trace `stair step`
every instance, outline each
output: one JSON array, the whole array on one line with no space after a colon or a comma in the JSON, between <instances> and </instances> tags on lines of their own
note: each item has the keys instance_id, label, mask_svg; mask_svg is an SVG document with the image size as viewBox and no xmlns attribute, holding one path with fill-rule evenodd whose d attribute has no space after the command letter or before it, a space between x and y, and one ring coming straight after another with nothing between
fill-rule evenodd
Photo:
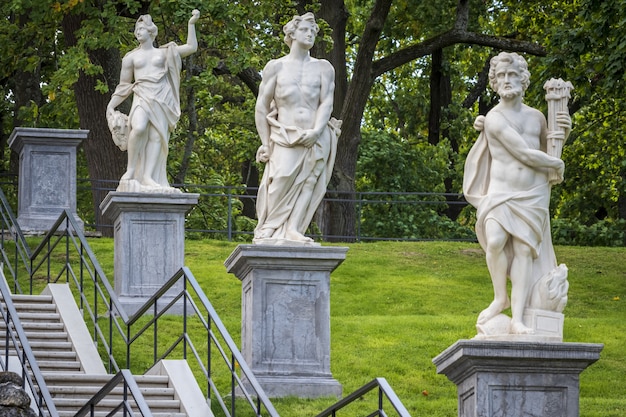
<instances>
[{"instance_id":1,"label":"stair step","mask_svg":"<svg viewBox=\"0 0 626 417\"><path fill-rule=\"evenodd\" d=\"M73 351L43 351L33 350L33 353L38 362L39 363L43 361L75 361L78 355Z\"/></svg>"},{"instance_id":2,"label":"stair step","mask_svg":"<svg viewBox=\"0 0 626 417\"><path fill-rule=\"evenodd\" d=\"M29 321L23 320L20 315L20 322L24 330L41 331L61 331L65 329L64 324L59 322L46 323ZM2 320L0 320L0 330L6 330L6 323ZM12 330L15 326L12 321L11 326Z\"/></svg>"},{"instance_id":3,"label":"stair step","mask_svg":"<svg viewBox=\"0 0 626 417\"><path fill-rule=\"evenodd\" d=\"M54 401L55 405L58 409L64 409L75 408L77 412L91 397L79 398L78 397L72 398L60 398L56 397ZM179 400L175 400L173 399L152 401L146 398L146 402L151 410L161 410L165 409L170 410L180 410L181 405ZM98 408L112 408L116 406L121 402L121 398L110 398L108 396L98 403ZM129 398L131 405L134 405L134 400L130 395Z\"/></svg>"},{"instance_id":4,"label":"stair step","mask_svg":"<svg viewBox=\"0 0 626 417\"><path fill-rule=\"evenodd\" d=\"M96 385L101 386L110 381L114 376L110 374L80 374L72 376L47 372L42 374L47 383L54 382L60 386L62 382L72 386L84 383L85 382L92 382ZM144 384L163 385L167 386L169 382L169 377L165 375L135 375L135 379L138 384Z\"/></svg>"},{"instance_id":5,"label":"stair step","mask_svg":"<svg viewBox=\"0 0 626 417\"><path fill-rule=\"evenodd\" d=\"M12 294L11 298L14 304L19 303L46 303L51 304L53 301L52 296L48 295L39 295L17 294ZM3 301L3 299L0 295L0 301Z\"/></svg>"},{"instance_id":6,"label":"stair step","mask_svg":"<svg viewBox=\"0 0 626 417\"><path fill-rule=\"evenodd\" d=\"M88 375L83 373L80 362L67 332L51 296L14 295L12 298L32 350L37 360L37 364L53 398L60 417L72 417L90 399L102 389L114 376L109 374ZM138 375L134 377L140 390L154 417L188 417L181 411L181 402L176 398L174 389L169 386L169 377L162 375ZM97 405L93 413L93 417L107 417L111 410L119 405L124 397L123 381ZM139 414L131 396L129 400L136 416ZM0 332L6 332L6 326L0 318ZM0 349L5 350L5 338L0 338ZM123 417L123 411L118 411L114 416ZM9 346L10 351L15 350L10 341Z\"/></svg>"},{"instance_id":7,"label":"stair step","mask_svg":"<svg viewBox=\"0 0 626 417\"><path fill-rule=\"evenodd\" d=\"M74 371L80 371L81 367L81 363L78 361L57 361L41 360L37 359L37 363L39 367L42 371L47 369L54 370L59 372Z\"/></svg>"},{"instance_id":8,"label":"stair step","mask_svg":"<svg viewBox=\"0 0 626 417\"><path fill-rule=\"evenodd\" d=\"M152 417L187 417L187 415L183 413L161 412L162 413L156 412L152 412ZM73 417L78 410L74 411L67 411L57 410L59 414L59 417ZM109 416L109 411L96 411L93 413L93 417L105 417ZM121 416L125 415L121 410L116 413L110 416ZM137 410L134 415L140 415Z\"/></svg>"},{"instance_id":9,"label":"stair step","mask_svg":"<svg viewBox=\"0 0 626 417\"><path fill-rule=\"evenodd\" d=\"M29 343L33 351L63 351L72 350L73 347L71 342L67 341L47 341L29 340ZM0 347L4 348L5 344L4 343L5 339L0 337ZM8 345L12 346L11 341Z\"/></svg>"},{"instance_id":10,"label":"stair step","mask_svg":"<svg viewBox=\"0 0 626 417\"><path fill-rule=\"evenodd\" d=\"M61 319L59 314L55 312L42 313L40 312L29 312L17 311L21 322L35 321L47 323L58 323Z\"/></svg>"},{"instance_id":11,"label":"stair step","mask_svg":"<svg viewBox=\"0 0 626 417\"><path fill-rule=\"evenodd\" d=\"M72 349L72 343L68 341L68 337L67 333L59 333L58 335L52 334L25 332L29 344L31 349L36 350L38 346L42 350L59 350ZM5 340L0 340L0 346L5 346ZM9 346L12 346L12 341L9 341ZM69 343L69 349L67 346Z\"/></svg>"},{"instance_id":12,"label":"stair step","mask_svg":"<svg viewBox=\"0 0 626 417\"><path fill-rule=\"evenodd\" d=\"M14 301L14 305L19 314L20 311L37 312L39 313L44 312L56 312L56 305L49 303L15 303Z\"/></svg>"},{"instance_id":13,"label":"stair step","mask_svg":"<svg viewBox=\"0 0 626 417\"><path fill-rule=\"evenodd\" d=\"M79 397L85 397L90 398L100 391L103 386L93 386L77 385L75 386L49 386L49 391L54 398L59 398L68 397L72 398ZM174 388L160 387L153 388L140 386L140 390L143 396L147 399L170 399L174 398ZM111 391L110 395L114 398L116 398L123 395L123 387L119 386Z\"/></svg>"},{"instance_id":14,"label":"stair step","mask_svg":"<svg viewBox=\"0 0 626 417\"><path fill-rule=\"evenodd\" d=\"M44 331L33 331L26 329L24 329L27 337L29 341L43 340L66 341L68 338L68 333L61 330L57 330L48 332ZM6 332L6 328L1 330Z\"/></svg>"}]
</instances>

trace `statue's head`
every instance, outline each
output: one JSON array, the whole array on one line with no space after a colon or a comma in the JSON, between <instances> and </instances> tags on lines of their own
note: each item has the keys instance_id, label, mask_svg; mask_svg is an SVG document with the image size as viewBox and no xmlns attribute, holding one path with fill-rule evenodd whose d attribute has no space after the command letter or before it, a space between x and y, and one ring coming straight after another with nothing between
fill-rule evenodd
<instances>
[{"instance_id":1,"label":"statue's head","mask_svg":"<svg viewBox=\"0 0 626 417\"><path fill-rule=\"evenodd\" d=\"M497 92L498 86L498 82L496 74L496 68L501 64L506 64L517 67L520 75L520 79L523 91L526 91L530 83L530 74L526 60L517 53L502 52L490 60L489 82L492 89Z\"/></svg>"},{"instance_id":2,"label":"statue's head","mask_svg":"<svg viewBox=\"0 0 626 417\"><path fill-rule=\"evenodd\" d=\"M135 26L135 35L138 28L143 27L148 31L153 42L156 38L158 33L158 27L154 24L152 19L150 15L141 15L137 20Z\"/></svg>"},{"instance_id":3,"label":"statue's head","mask_svg":"<svg viewBox=\"0 0 626 417\"><path fill-rule=\"evenodd\" d=\"M295 16L288 23L283 26L283 31L285 34L284 41L290 48L292 43L292 35L294 34L301 22L311 22L317 35L319 27L315 21L315 18L312 12L308 12L303 15L299 16Z\"/></svg>"}]
</instances>

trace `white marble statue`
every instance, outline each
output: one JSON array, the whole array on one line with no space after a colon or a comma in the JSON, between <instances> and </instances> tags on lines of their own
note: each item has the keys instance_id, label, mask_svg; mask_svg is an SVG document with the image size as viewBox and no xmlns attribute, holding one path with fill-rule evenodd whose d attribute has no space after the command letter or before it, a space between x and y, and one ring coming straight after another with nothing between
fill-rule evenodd
<instances>
[{"instance_id":1,"label":"white marble statue","mask_svg":"<svg viewBox=\"0 0 626 417\"><path fill-rule=\"evenodd\" d=\"M166 173L169 137L180 117L180 100L179 95L181 59L198 51L195 24L199 17L199 10L194 10L188 22L188 35L186 45L176 45L173 41L157 49L154 45L158 30L150 15L141 15L136 23L134 34L139 43L138 47L124 56L120 76L120 82L112 96L107 108L106 117L115 142L123 150L127 150L128 154L127 170L120 180L117 191L134 192L180 192L169 185ZM128 116L114 109L133 94L132 106Z\"/></svg>"},{"instance_id":2,"label":"white marble statue","mask_svg":"<svg viewBox=\"0 0 626 417\"><path fill-rule=\"evenodd\" d=\"M485 116L478 116L474 125L481 133L468 155L465 165L463 188L467 201L477 208L476 232L480 244L486 253L486 260L494 291L494 301L478 315L477 326L479 335L501 334L526 335L535 333L535 329L523 320L529 308L561 313L567 300L567 268L562 264L557 266L550 233L549 208L551 186L563 180L564 164L562 160L547 153L547 142L554 139L565 140L571 131L571 119L565 110L556 115L558 130L548 131L545 117L541 112L524 104L523 98L530 76L526 62L519 54L503 52L492 59L489 76L491 86L500 97L499 103ZM510 306L512 311L510 320L501 313ZM511 296L509 300L507 288L507 276L511 281Z\"/></svg>"},{"instance_id":3,"label":"white marble statue","mask_svg":"<svg viewBox=\"0 0 626 417\"><path fill-rule=\"evenodd\" d=\"M262 143L257 152L257 161L266 163L256 202L258 222L253 242L257 244L311 244L313 240L304 235L325 193L332 171L341 123L332 117L334 85L334 69L328 61L311 57L310 52L319 29L311 12L300 16L296 16L283 27L285 41L290 48L290 54L268 62L263 71L256 105L255 118L258 133Z\"/></svg>"}]
</instances>

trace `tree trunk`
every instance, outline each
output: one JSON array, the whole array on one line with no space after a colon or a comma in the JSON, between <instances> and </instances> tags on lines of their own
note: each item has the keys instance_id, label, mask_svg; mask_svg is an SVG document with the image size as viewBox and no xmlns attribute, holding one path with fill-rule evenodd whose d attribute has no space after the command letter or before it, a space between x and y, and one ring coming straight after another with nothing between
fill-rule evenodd
<instances>
[{"instance_id":1,"label":"tree trunk","mask_svg":"<svg viewBox=\"0 0 626 417\"><path fill-rule=\"evenodd\" d=\"M360 128L363 112L375 78L372 74L372 65L375 49L391 6L392 0L377 0L373 8L362 37L354 68L352 79L348 85L345 55L345 30L348 14L343 1L323 0L318 15L326 20L333 28L333 49L328 56L336 71L335 102L334 114L339 116L343 122L342 131L339 141L333 175L329 187L328 196L339 201L330 202L325 208L324 234L329 241L354 241L356 220L355 185L356 162L361 139Z\"/></svg>"},{"instance_id":2,"label":"tree trunk","mask_svg":"<svg viewBox=\"0 0 626 417\"><path fill-rule=\"evenodd\" d=\"M453 155L458 154L458 143L456 139L450 136L446 130L442 131L441 127L443 114L443 110L448 108L452 101L451 84L450 76L444 72L444 57L443 50L439 49L432 54L430 81L430 100L429 125L429 131L428 140L430 144L437 145L443 136L449 139L452 150L450 164L454 164ZM450 203L444 212L447 217L455 221L464 206L455 203L462 202L462 198L457 198L452 195L458 192L452 188L453 182L453 177L449 176L444 179L445 192L450 195L445 199Z\"/></svg>"},{"instance_id":3,"label":"tree trunk","mask_svg":"<svg viewBox=\"0 0 626 417\"><path fill-rule=\"evenodd\" d=\"M82 143L87 163L92 186L92 198L97 229L104 236L113 236L113 227L103 227L104 223L111 224L111 219L104 219L99 206L101 202L110 190L115 188L126 167L126 154L119 150L112 140L105 116L107 105L110 99L111 93L103 94L95 90L97 78L81 73L77 82L74 87L75 96L80 122L80 128L89 130L88 138ZM108 84L110 91L114 90L118 80L121 61L118 49L99 49L90 51L90 58L93 63L101 65L104 70L104 81ZM71 47L77 44L75 33L81 26L82 16L69 14L63 18L62 26L67 46Z\"/></svg>"},{"instance_id":4,"label":"tree trunk","mask_svg":"<svg viewBox=\"0 0 626 417\"><path fill-rule=\"evenodd\" d=\"M471 32L467 31L469 15L469 0L459 0L457 6L455 28L410 46L398 50L385 57L374 61L375 50L393 0L376 0L360 40L356 61L353 67L352 80L344 90L342 85L346 72L345 49L345 31L348 14L343 0L321 0L318 16L327 21L333 30L333 49L328 53L319 45L316 50L317 56L326 58L332 63L336 71L335 105L334 114L339 114L343 122L342 133L339 139L336 162L328 193L328 197L346 200L332 202L321 210L325 212L324 233L332 241L354 241L356 220L355 185L356 164L360 139L360 126L364 109L375 78L404 64L458 43L481 45L503 50L522 52L545 56L546 50L541 46L531 42ZM298 0L298 5L302 13L311 0Z\"/></svg>"},{"instance_id":5,"label":"tree trunk","mask_svg":"<svg viewBox=\"0 0 626 417\"><path fill-rule=\"evenodd\" d=\"M443 68L444 60L442 49L437 49L432 55L431 63L430 88L429 132L428 142L433 145L439 144L442 135L447 137L447 132L441 132L441 128L442 110L448 107L452 101L450 76L444 72Z\"/></svg>"},{"instance_id":6,"label":"tree trunk","mask_svg":"<svg viewBox=\"0 0 626 417\"><path fill-rule=\"evenodd\" d=\"M242 212L243 215L252 219L256 218L256 206L254 197L257 195L257 189L259 185L259 180L260 178L258 169L253 160L248 160L241 163L241 171L244 184L246 184L246 190L244 193L244 197L240 198L243 205Z\"/></svg>"},{"instance_id":7,"label":"tree trunk","mask_svg":"<svg viewBox=\"0 0 626 417\"><path fill-rule=\"evenodd\" d=\"M333 117L341 118L342 109L348 86L345 50L346 26L349 15L343 0L323 0L320 5L320 9L316 12L316 16L326 21L332 29L331 36L334 42L330 50L320 35L317 40L311 52L314 57L328 60L333 66L335 70L335 84L333 110ZM344 234L341 230L346 228L339 225L343 219L347 219L347 215L341 213L342 208L339 202L324 200L318 209L313 219L323 236L340 236ZM327 196L334 200L342 197L337 179L337 162L335 162L335 169L328 188ZM299 12L305 13L309 1L301 1L299 5ZM342 146L344 135L343 132L339 139L338 147ZM332 238L329 240L342 240L336 238Z\"/></svg>"}]
</instances>

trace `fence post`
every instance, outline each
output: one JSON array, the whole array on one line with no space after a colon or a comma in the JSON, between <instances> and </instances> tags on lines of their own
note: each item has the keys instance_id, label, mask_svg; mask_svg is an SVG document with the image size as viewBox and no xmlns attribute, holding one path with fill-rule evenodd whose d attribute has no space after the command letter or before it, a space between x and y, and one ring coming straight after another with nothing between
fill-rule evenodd
<instances>
[{"instance_id":1,"label":"fence post","mask_svg":"<svg viewBox=\"0 0 626 417\"><path fill-rule=\"evenodd\" d=\"M356 237L356 241L359 242L360 240L361 221L362 215L362 196L361 192L358 192L357 195L358 198L357 203L357 224Z\"/></svg>"},{"instance_id":2,"label":"fence post","mask_svg":"<svg viewBox=\"0 0 626 417\"><path fill-rule=\"evenodd\" d=\"M231 186L227 187L228 207L228 214L227 219L228 225L227 224L228 233L227 231L228 237L228 241L232 241L232 204L231 197L232 195L231 190Z\"/></svg>"}]
</instances>

